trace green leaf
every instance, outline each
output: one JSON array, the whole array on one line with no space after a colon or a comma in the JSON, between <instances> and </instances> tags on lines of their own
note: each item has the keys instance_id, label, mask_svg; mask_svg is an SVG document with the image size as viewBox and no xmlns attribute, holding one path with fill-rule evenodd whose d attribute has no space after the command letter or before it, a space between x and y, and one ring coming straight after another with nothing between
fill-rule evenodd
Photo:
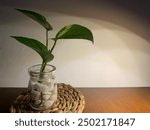
<instances>
[{"instance_id":1,"label":"green leaf","mask_svg":"<svg viewBox=\"0 0 150 130\"><path fill-rule=\"evenodd\" d=\"M55 38L53 38L54 40L63 39L84 39L89 40L93 42L94 42L93 35L91 31L87 28L83 26L75 24L71 24L73 25L69 25L64 27L56 34Z\"/></svg>"},{"instance_id":2,"label":"green leaf","mask_svg":"<svg viewBox=\"0 0 150 130\"><path fill-rule=\"evenodd\" d=\"M50 50L48 51L43 51L42 54L43 60L46 64L47 63L53 60L54 58L54 56L51 52L50 54Z\"/></svg>"},{"instance_id":3,"label":"green leaf","mask_svg":"<svg viewBox=\"0 0 150 130\"><path fill-rule=\"evenodd\" d=\"M10 36L15 39L21 43L33 49L34 50L40 55L44 62L48 62L52 60L54 57L50 52L45 45L38 41L37 40L25 37L17 36Z\"/></svg>"},{"instance_id":4,"label":"green leaf","mask_svg":"<svg viewBox=\"0 0 150 130\"><path fill-rule=\"evenodd\" d=\"M44 16L38 13L28 10L16 9L18 11L31 18L40 24L47 30L52 30L52 27Z\"/></svg>"},{"instance_id":5,"label":"green leaf","mask_svg":"<svg viewBox=\"0 0 150 130\"><path fill-rule=\"evenodd\" d=\"M44 50L42 51L47 50L46 46L40 42L34 39L29 38L20 36L11 36L11 37L16 39L18 41L29 47L38 52Z\"/></svg>"}]
</instances>

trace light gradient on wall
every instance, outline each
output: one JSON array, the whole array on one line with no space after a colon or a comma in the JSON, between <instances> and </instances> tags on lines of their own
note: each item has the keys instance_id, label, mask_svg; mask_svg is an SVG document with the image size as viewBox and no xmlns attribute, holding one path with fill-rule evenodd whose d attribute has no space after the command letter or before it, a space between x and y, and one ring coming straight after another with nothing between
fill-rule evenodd
<instances>
[{"instance_id":1,"label":"light gradient on wall","mask_svg":"<svg viewBox=\"0 0 150 130\"><path fill-rule=\"evenodd\" d=\"M139 18L133 13L129 12L122 8L113 6L103 2L99 5L91 2L84 4L78 1L79 6L77 12L71 2L69 8L58 8L56 5L49 9L47 5L42 4L40 0L37 6L20 4L8 5L5 4L1 5L0 14L1 12L0 29L0 87L27 87L29 77L27 71L28 68L34 64L42 63L40 57L30 49L18 43L9 37L12 35L20 35L32 37L41 40L39 41L44 41L43 35L45 32L40 26L24 16L12 9L17 5L21 7L28 8L35 10L45 15L55 28L51 34L53 37L59 29L67 24L76 23L86 26L92 30L95 42L93 46L89 41L81 40L60 40L57 45L55 51L54 49L55 59L51 64L55 65L57 69L56 72L56 76L57 82L62 82L70 84L76 87L139 87L150 86L150 46L148 34L148 29L147 22ZM83 6L88 8L82 8Z\"/></svg>"}]
</instances>

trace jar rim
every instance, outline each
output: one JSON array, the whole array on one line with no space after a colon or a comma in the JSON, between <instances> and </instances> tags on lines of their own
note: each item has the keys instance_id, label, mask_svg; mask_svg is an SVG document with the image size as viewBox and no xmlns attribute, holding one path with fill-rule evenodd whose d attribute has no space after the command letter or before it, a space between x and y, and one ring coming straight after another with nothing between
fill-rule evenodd
<instances>
[{"instance_id":1,"label":"jar rim","mask_svg":"<svg viewBox=\"0 0 150 130\"><path fill-rule=\"evenodd\" d=\"M29 73L40 74L40 72L41 64L38 64L34 65L28 68L28 71ZM46 71L41 72L44 74L47 74L55 71L56 69L56 67L50 64L47 64L45 68Z\"/></svg>"}]
</instances>

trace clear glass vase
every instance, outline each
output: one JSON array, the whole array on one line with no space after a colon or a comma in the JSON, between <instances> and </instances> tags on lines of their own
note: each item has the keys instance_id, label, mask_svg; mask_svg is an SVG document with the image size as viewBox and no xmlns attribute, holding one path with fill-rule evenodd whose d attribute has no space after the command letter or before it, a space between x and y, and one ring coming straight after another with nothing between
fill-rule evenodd
<instances>
[{"instance_id":1,"label":"clear glass vase","mask_svg":"<svg viewBox=\"0 0 150 130\"><path fill-rule=\"evenodd\" d=\"M28 82L28 87L29 99L30 97L29 103L32 108L36 110L43 110L51 108L57 99L57 84L55 82L55 78L54 73L56 69L54 66L47 64L49 65L46 65L44 72L40 73L40 70L41 64L37 64L39 65L35 65L29 68L28 70L30 77L29 84Z\"/></svg>"}]
</instances>

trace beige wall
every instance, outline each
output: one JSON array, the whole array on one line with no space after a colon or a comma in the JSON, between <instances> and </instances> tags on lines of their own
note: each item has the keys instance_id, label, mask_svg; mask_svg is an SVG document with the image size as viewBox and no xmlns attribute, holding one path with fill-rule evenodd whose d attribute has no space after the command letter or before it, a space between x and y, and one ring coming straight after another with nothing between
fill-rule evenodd
<instances>
[{"instance_id":1,"label":"beige wall","mask_svg":"<svg viewBox=\"0 0 150 130\"><path fill-rule=\"evenodd\" d=\"M114 4L95 0L90 2L82 1L64 0L60 2L57 0L54 2L47 1L46 5L42 0L35 2L25 2L23 3L18 1L11 3L7 0L0 4L0 87L27 87L29 77L26 69L34 64L42 63L40 57L30 49L20 44L8 36L15 35L20 35L32 37L44 42L44 30L37 24L23 15L13 10L14 7L27 8L37 11L46 16L53 26L55 28L51 34L53 37L59 29L65 25L73 23L77 23L86 26L92 30L95 42L93 46L89 41L79 40L63 40L59 41L54 51L55 57L54 61L51 63L57 67L56 74L57 82L63 82L71 84L76 87L133 87L150 86L150 42L148 20L139 14L122 6L118 6Z\"/></svg>"}]
</instances>

